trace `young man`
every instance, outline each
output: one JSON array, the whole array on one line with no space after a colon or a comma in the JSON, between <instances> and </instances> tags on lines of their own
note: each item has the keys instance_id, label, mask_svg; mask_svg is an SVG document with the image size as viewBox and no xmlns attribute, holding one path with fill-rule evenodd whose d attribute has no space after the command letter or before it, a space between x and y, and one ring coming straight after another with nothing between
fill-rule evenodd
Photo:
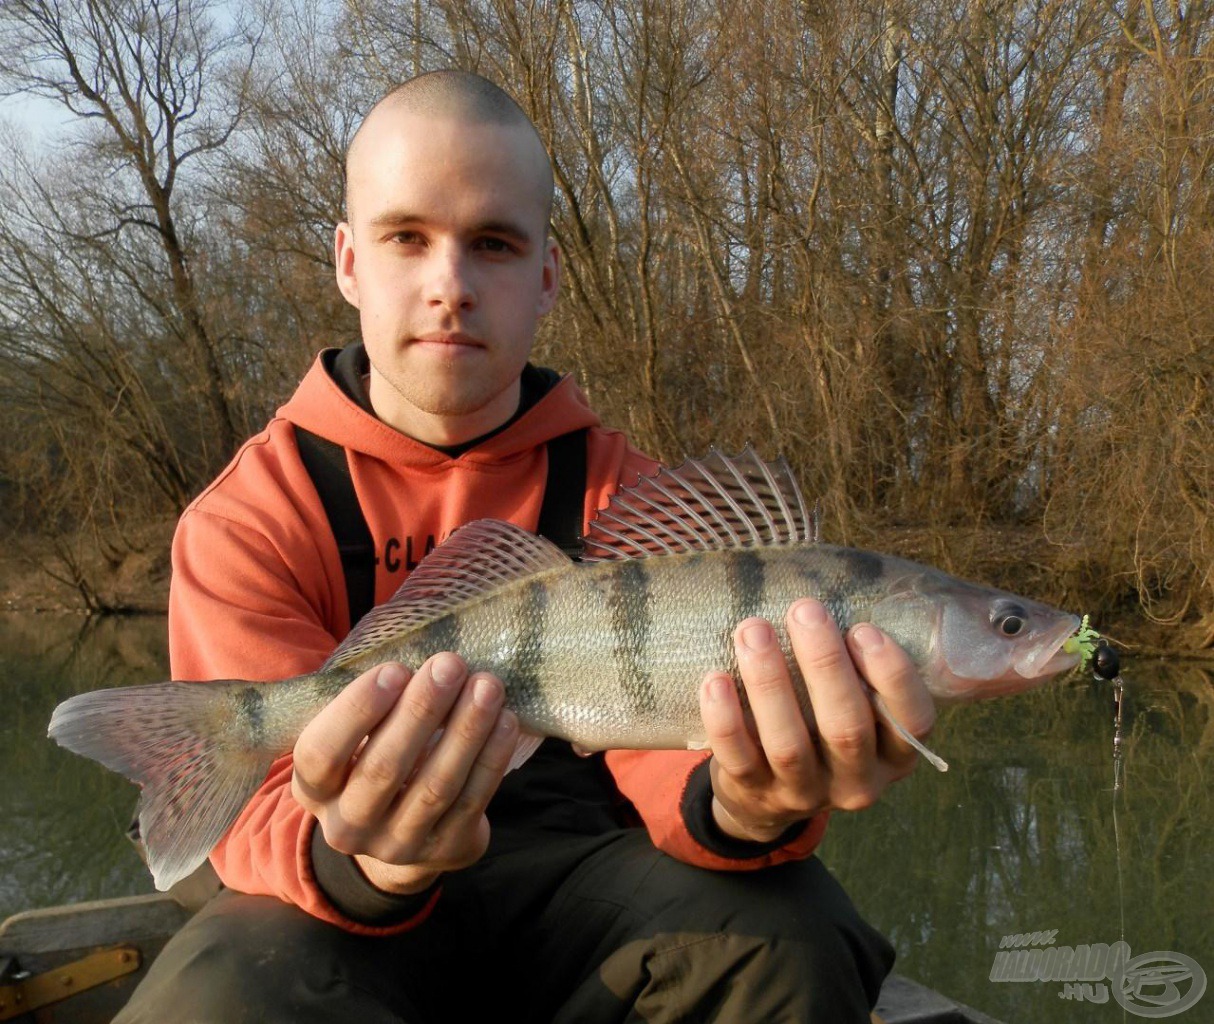
<instances>
[{"instance_id":1,"label":"young man","mask_svg":"<svg viewBox=\"0 0 1214 1024\"><path fill-rule=\"evenodd\" d=\"M612 751L585 759L551 739L522 769L502 779L519 734L499 680L474 672L449 651L418 666L384 665L358 678L316 717L270 775L211 858L227 887L166 949L120 1020L348 1020L465 1021L492 1013L522 1020L865 1020L893 955L811 854L830 808L863 807L914 764L915 752L875 723L861 678L883 694L897 717L920 735L931 729L933 705L901 649L868 626L842 639L816 601L792 606L786 624L815 708L819 738L809 735L771 624L755 619L739 624L735 643L755 725L748 726L729 678L717 672L701 683L701 709L713 751ZM350 628L346 584L334 534L298 450L301 430L340 444L377 553L375 599L387 600L423 553L463 523L491 515L535 530L543 503L551 441L584 430L587 468L582 520L653 463L599 423L571 380L527 365L538 320L554 306L561 255L547 232L553 184L546 152L528 118L502 91L475 75L443 71L413 79L379 102L348 151L347 221L336 230L337 286L360 314L362 344L322 354L292 399L183 516L175 542L170 625L173 677L275 679L315 669Z\"/></svg>"}]
</instances>

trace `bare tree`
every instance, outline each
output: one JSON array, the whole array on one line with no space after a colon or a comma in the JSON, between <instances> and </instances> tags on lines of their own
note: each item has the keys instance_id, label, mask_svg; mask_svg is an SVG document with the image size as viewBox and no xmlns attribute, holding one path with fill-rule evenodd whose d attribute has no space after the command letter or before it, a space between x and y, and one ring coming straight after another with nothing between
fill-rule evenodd
<instances>
[{"instance_id":1,"label":"bare tree","mask_svg":"<svg viewBox=\"0 0 1214 1024\"><path fill-rule=\"evenodd\" d=\"M95 253L109 255L137 290L144 267L124 265L119 253L154 246L172 287L157 312L188 355L197 393L209 412L206 466L212 469L233 450L242 432L229 400L223 356L201 304L195 264L194 214L182 194L184 175L227 143L245 115L245 79L256 47L240 28L220 32L205 0L90 0L65 6L44 0L9 0L0 11L0 81L7 89L54 99L89 127L77 159L95 163L100 174L86 176L92 216L76 224L58 218L49 225L60 246L91 247Z\"/></svg>"},{"instance_id":2,"label":"bare tree","mask_svg":"<svg viewBox=\"0 0 1214 1024\"><path fill-rule=\"evenodd\" d=\"M11 0L0 11L2 81L59 100L85 124L68 174L12 155L0 175L0 389L35 446L0 445L0 482L18 510L55 509L55 519L133 504L178 506L243 431L267 416L316 349L355 336L355 322L331 285L331 226L342 214L342 156L354 127L379 93L416 72L455 65L487 75L515 95L551 150L558 194L551 227L566 257L565 298L538 338L535 357L578 373L599 411L668 461L715 445L784 451L824 507L831 536L884 543L892 523L951 537L1014 530L1039 548L1044 595L1138 605L1214 644L1212 366L1214 303L1206 280L1214 239L1213 7L1099 0L1000 0L833 5L777 0L533 0L263 1L264 45L189 0L81 0L66 12L49 1Z\"/></svg>"}]
</instances>

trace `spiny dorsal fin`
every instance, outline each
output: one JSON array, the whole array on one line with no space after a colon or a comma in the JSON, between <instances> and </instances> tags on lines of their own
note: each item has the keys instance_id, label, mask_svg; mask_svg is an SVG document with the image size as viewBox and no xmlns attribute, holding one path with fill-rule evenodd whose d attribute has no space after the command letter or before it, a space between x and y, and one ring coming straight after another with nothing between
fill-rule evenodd
<instances>
[{"instance_id":1,"label":"spiny dorsal fin","mask_svg":"<svg viewBox=\"0 0 1214 1024\"><path fill-rule=\"evenodd\" d=\"M764 463L749 445L738 456L728 457L713 448L703 460L689 460L674 469L663 468L654 476L642 479L633 487L621 489L604 509L598 510L584 541L585 560L591 561L817 541L816 521L809 512L790 468L784 458Z\"/></svg>"},{"instance_id":2,"label":"spiny dorsal fin","mask_svg":"<svg viewBox=\"0 0 1214 1024\"><path fill-rule=\"evenodd\" d=\"M404 631L428 623L468 601L524 577L570 565L570 559L551 542L509 522L483 518L461 527L424 559L389 600L364 616L324 665L322 670L339 667Z\"/></svg>"}]
</instances>

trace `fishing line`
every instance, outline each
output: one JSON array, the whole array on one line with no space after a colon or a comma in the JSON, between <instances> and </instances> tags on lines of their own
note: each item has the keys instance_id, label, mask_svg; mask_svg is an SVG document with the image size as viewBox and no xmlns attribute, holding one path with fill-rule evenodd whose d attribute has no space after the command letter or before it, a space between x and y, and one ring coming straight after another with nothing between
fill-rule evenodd
<instances>
[{"instance_id":1,"label":"fishing line","mask_svg":"<svg viewBox=\"0 0 1214 1024\"><path fill-rule=\"evenodd\" d=\"M1125 765L1125 753L1123 743L1123 717L1125 684L1120 674L1119 656L1104 638L1099 638L1090 654L1095 679L1113 682L1115 712L1114 716L1112 813L1114 829L1116 867L1119 903L1120 939L1125 942L1125 908L1121 835L1118 806L1124 797ZM1122 1003L1123 1021L1127 1020L1126 1007Z\"/></svg>"},{"instance_id":2,"label":"fishing line","mask_svg":"<svg viewBox=\"0 0 1214 1024\"><path fill-rule=\"evenodd\" d=\"M1123 728L1124 682L1119 674L1113 679L1115 707L1113 749L1113 771L1114 779L1112 801L1120 923L1120 940L1125 942L1125 906L1122 861L1122 848L1118 812L1118 805L1123 797L1124 769ZM1123 1022L1127 1020L1126 1009L1123 1003Z\"/></svg>"}]
</instances>

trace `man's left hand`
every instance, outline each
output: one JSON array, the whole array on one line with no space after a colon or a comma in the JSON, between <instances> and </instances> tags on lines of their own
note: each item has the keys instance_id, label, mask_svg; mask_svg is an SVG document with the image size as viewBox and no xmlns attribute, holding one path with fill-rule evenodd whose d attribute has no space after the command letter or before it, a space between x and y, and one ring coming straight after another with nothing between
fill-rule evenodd
<instances>
[{"instance_id":1,"label":"man's left hand","mask_svg":"<svg viewBox=\"0 0 1214 1024\"><path fill-rule=\"evenodd\" d=\"M734 636L740 674L750 707L750 716L744 712L731 676L713 672L704 679L700 694L701 712L713 754L710 768L714 797L712 810L718 827L735 838L766 842L777 838L793 824L829 809L856 810L871 806L890 783L910 773L919 755L875 714L865 683L882 695L892 715L916 737L925 737L934 723L936 709L907 654L877 628L868 623L855 625L844 639L821 603L805 598L792 605L785 619L791 646L809 695L816 724L807 724L790 670L770 622L756 617L740 623Z\"/></svg>"}]
</instances>

